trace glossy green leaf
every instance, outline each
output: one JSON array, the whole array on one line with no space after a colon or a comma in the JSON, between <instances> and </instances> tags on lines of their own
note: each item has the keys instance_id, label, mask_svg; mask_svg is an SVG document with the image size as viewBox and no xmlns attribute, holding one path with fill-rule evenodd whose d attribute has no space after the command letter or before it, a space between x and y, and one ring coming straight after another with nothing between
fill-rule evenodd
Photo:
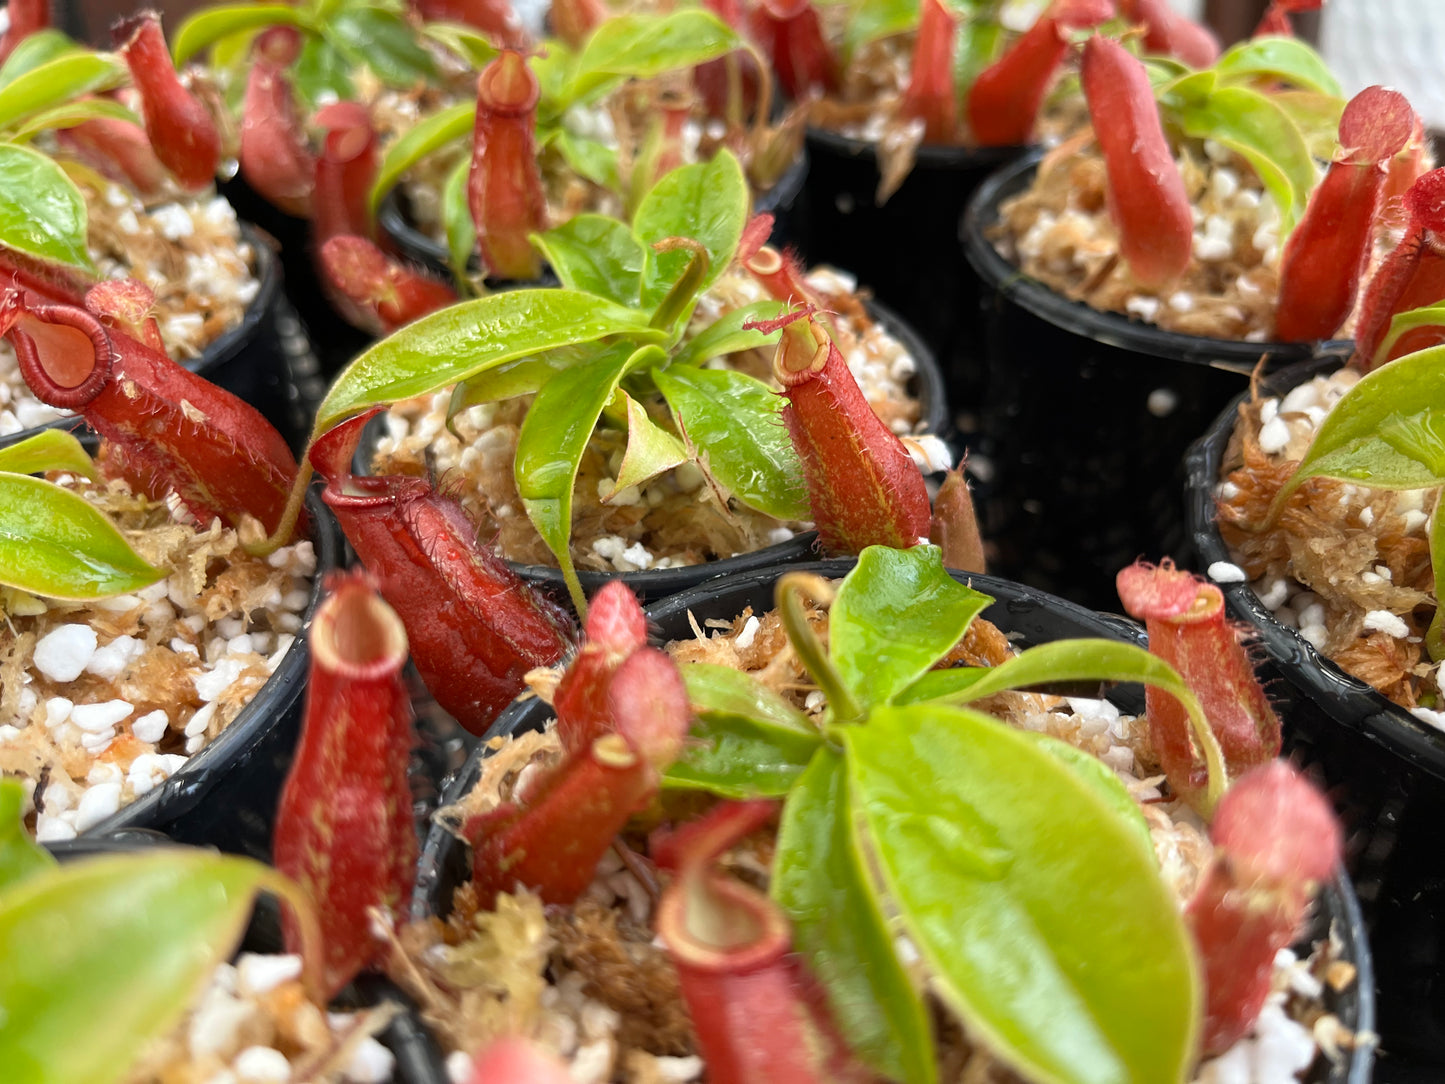
<instances>
[{"instance_id":1,"label":"glossy green leaf","mask_svg":"<svg viewBox=\"0 0 1445 1084\"><path fill-rule=\"evenodd\" d=\"M535 393L556 374L595 356L596 347L571 348L564 347L535 356L512 361L484 371L456 385L449 408L449 416L453 416L473 406Z\"/></svg>"},{"instance_id":2,"label":"glossy green leaf","mask_svg":"<svg viewBox=\"0 0 1445 1084\"><path fill-rule=\"evenodd\" d=\"M919 993L898 958L888 923L866 868L855 830L843 758L830 748L820 749L788 798L778 836L770 893L793 920L794 944L824 988L836 1021L857 1055L889 1079L914 1084L932 1084L937 1078L934 1047L927 1012Z\"/></svg>"},{"instance_id":3,"label":"glossy green leaf","mask_svg":"<svg viewBox=\"0 0 1445 1084\"><path fill-rule=\"evenodd\" d=\"M806 520L811 514L802 475L802 465L780 416L785 401L762 382L737 371L703 369L673 365L651 374L703 469L732 495L749 506L781 520Z\"/></svg>"},{"instance_id":4,"label":"glossy green leaf","mask_svg":"<svg viewBox=\"0 0 1445 1084\"><path fill-rule=\"evenodd\" d=\"M941 551L935 546L915 546L905 551L872 545L862 551L857 564L844 580L829 612L829 652L835 667L862 707L890 702L952 649L973 621L994 599L954 580L943 567Z\"/></svg>"},{"instance_id":5,"label":"glossy green leaf","mask_svg":"<svg viewBox=\"0 0 1445 1084\"><path fill-rule=\"evenodd\" d=\"M1041 749L1070 766L1077 774L1081 782L1094 788L1098 797L1112 809L1121 821L1135 829L1152 855L1153 844L1148 823L1140 807L1116 773L1097 757L1063 740L1039 732L1020 730L1018 732L1035 741Z\"/></svg>"},{"instance_id":6,"label":"glossy green leaf","mask_svg":"<svg viewBox=\"0 0 1445 1084\"><path fill-rule=\"evenodd\" d=\"M689 457L684 445L672 434L652 420L646 409L620 388L616 394L622 401L628 428L627 446L616 477L614 493L643 483L687 461Z\"/></svg>"},{"instance_id":7,"label":"glossy green leaf","mask_svg":"<svg viewBox=\"0 0 1445 1084\"><path fill-rule=\"evenodd\" d=\"M691 67L743 47L742 38L716 15L704 8L683 8L666 14L634 13L613 16L599 26L584 45L563 98L579 101L590 96L615 77L653 78L664 73Z\"/></svg>"},{"instance_id":8,"label":"glossy green leaf","mask_svg":"<svg viewBox=\"0 0 1445 1084\"><path fill-rule=\"evenodd\" d=\"M605 406L611 401L624 374L657 359L663 352L654 345L634 349L630 343L620 343L581 365L560 372L538 392L519 430L514 471L518 493L537 531L557 559L579 612L586 610L570 553L570 538L573 492L582 455Z\"/></svg>"},{"instance_id":9,"label":"glossy green leaf","mask_svg":"<svg viewBox=\"0 0 1445 1084\"><path fill-rule=\"evenodd\" d=\"M27 147L13 144L0 144L0 245L43 260L88 270L94 269L86 248L88 218L84 199L76 185L55 161Z\"/></svg>"},{"instance_id":10,"label":"glossy green leaf","mask_svg":"<svg viewBox=\"0 0 1445 1084\"><path fill-rule=\"evenodd\" d=\"M172 55L177 68L220 39L239 32L281 25L303 28L308 27L309 21L304 7L288 4L239 3L209 7L195 13L184 20L172 39Z\"/></svg>"},{"instance_id":11,"label":"glossy green leaf","mask_svg":"<svg viewBox=\"0 0 1445 1084\"><path fill-rule=\"evenodd\" d=\"M45 849L31 839L24 825L25 789L18 779L0 778L0 899L6 890L32 875L54 866L54 860ZM0 1035L3 1035L3 1025L0 1025Z\"/></svg>"},{"instance_id":12,"label":"glossy green leaf","mask_svg":"<svg viewBox=\"0 0 1445 1084\"><path fill-rule=\"evenodd\" d=\"M1029 1080L1073 1084L1170 1084L1181 1081L1193 1058L1201 987L1187 931L1145 840L1071 767L1017 731L981 713L938 705L876 708L867 725L842 728L852 802L864 822L865 839L905 928L929 968L940 996L963 1019L970 1035Z\"/></svg>"},{"instance_id":13,"label":"glossy green leaf","mask_svg":"<svg viewBox=\"0 0 1445 1084\"><path fill-rule=\"evenodd\" d=\"M969 20L960 25L957 31L959 42L954 54L954 85L962 101L966 100L967 95L980 73L1002 55L1006 40L1004 28L1000 23L990 20Z\"/></svg>"},{"instance_id":14,"label":"glossy green leaf","mask_svg":"<svg viewBox=\"0 0 1445 1084\"><path fill-rule=\"evenodd\" d=\"M59 57L83 51L83 47L61 31L51 28L44 28L29 35L18 43L0 68L0 87L7 86L18 77Z\"/></svg>"},{"instance_id":15,"label":"glossy green leaf","mask_svg":"<svg viewBox=\"0 0 1445 1084\"><path fill-rule=\"evenodd\" d=\"M94 119L101 118L126 121L137 124L141 123L140 117L122 104L105 98L85 98L77 101L65 104L34 114L16 127L12 136L12 141L25 142L41 132L70 128Z\"/></svg>"},{"instance_id":16,"label":"glossy green leaf","mask_svg":"<svg viewBox=\"0 0 1445 1084\"><path fill-rule=\"evenodd\" d=\"M664 786L705 790L727 798L780 797L789 794L821 743L820 735L804 714L749 675L729 667L698 662L680 668L696 718L681 756L664 777Z\"/></svg>"},{"instance_id":17,"label":"glossy green leaf","mask_svg":"<svg viewBox=\"0 0 1445 1084\"><path fill-rule=\"evenodd\" d=\"M1212 68L1222 82L1288 83L1299 89L1338 98L1343 95L1342 87L1321 55L1299 38L1277 36L1256 37L1235 45L1225 52Z\"/></svg>"},{"instance_id":18,"label":"glossy green leaf","mask_svg":"<svg viewBox=\"0 0 1445 1084\"><path fill-rule=\"evenodd\" d=\"M166 573L147 564L132 549L110 520L80 495L41 479L19 474L0 474L0 583L42 596L64 599L91 599L126 593L148 585L164 577Z\"/></svg>"},{"instance_id":19,"label":"glossy green leaf","mask_svg":"<svg viewBox=\"0 0 1445 1084\"><path fill-rule=\"evenodd\" d=\"M1439 570L1445 569L1445 516L1437 513L1431 517L1429 537L1431 564L1435 579L1431 592L1439 599L1441 588ZM1425 640L1428 653L1433 661L1438 662L1445 658L1445 606L1437 605L1426 634Z\"/></svg>"},{"instance_id":20,"label":"glossy green leaf","mask_svg":"<svg viewBox=\"0 0 1445 1084\"><path fill-rule=\"evenodd\" d=\"M852 7L847 21L844 42L845 53L850 56L860 47L873 41L897 35L917 28L920 16L920 0L863 0Z\"/></svg>"},{"instance_id":21,"label":"glossy green leaf","mask_svg":"<svg viewBox=\"0 0 1445 1084\"><path fill-rule=\"evenodd\" d=\"M540 94L537 110L539 134L545 129L555 127L561 115L571 104L566 98L577 63L578 55L559 40L549 40L547 49L530 56L528 63L539 82Z\"/></svg>"},{"instance_id":22,"label":"glossy green leaf","mask_svg":"<svg viewBox=\"0 0 1445 1084\"><path fill-rule=\"evenodd\" d=\"M350 76L351 64L330 42L319 36L309 36L304 39L298 59L292 69L296 90L301 99L312 111L328 100L355 100L356 90Z\"/></svg>"},{"instance_id":23,"label":"glossy green leaf","mask_svg":"<svg viewBox=\"0 0 1445 1084\"><path fill-rule=\"evenodd\" d=\"M421 29L422 34L460 57L471 67L479 71L499 55L499 50L482 34L463 24L447 22L427 22Z\"/></svg>"},{"instance_id":24,"label":"glossy green leaf","mask_svg":"<svg viewBox=\"0 0 1445 1084\"><path fill-rule=\"evenodd\" d=\"M670 237L688 237L702 244L710 257L709 269L696 293L701 293L714 283L732 261L747 220L750 196L747 182L737 158L728 150L720 150L710 162L687 165L669 172L645 195L634 216L633 231L645 247ZM643 305L650 310L658 306L689 263L689 254L683 250L651 255L644 282Z\"/></svg>"},{"instance_id":25,"label":"glossy green leaf","mask_svg":"<svg viewBox=\"0 0 1445 1084\"><path fill-rule=\"evenodd\" d=\"M564 224L533 237L533 241L565 287L598 295L629 307L638 306L641 297L642 277L647 258L645 249L625 224L611 217L591 213L577 215Z\"/></svg>"},{"instance_id":26,"label":"glossy green leaf","mask_svg":"<svg viewBox=\"0 0 1445 1084\"><path fill-rule=\"evenodd\" d=\"M280 875L253 861L200 850L165 848L152 853L97 857L68 863L0 893L0 1061L8 1084L102 1084L127 1078L130 1066L150 1041L172 1028L216 966L234 951L247 924L257 891L275 884Z\"/></svg>"},{"instance_id":27,"label":"glossy green leaf","mask_svg":"<svg viewBox=\"0 0 1445 1084\"><path fill-rule=\"evenodd\" d=\"M322 433L346 417L373 405L382 405L440 389L507 362L561 346L588 343L620 332L643 342L662 339L662 333L646 328L647 316L592 295L564 289L537 289L502 292L453 305L404 327L362 353L338 377L318 410L316 433Z\"/></svg>"},{"instance_id":28,"label":"glossy green leaf","mask_svg":"<svg viewBox=\"0 0 1445 1084\"><path fill-rule=\"evenodd\" d=\"M1294 475L1282 487L1273 504L1276 511L1308 477L1327 477L1380 488L1398 489L1425 488L1440 485L1443 479L1437 467L1445 465L1445 450L1439 443L1445 418L1445 345L1411 353L1369 373L1347 392L1325 418Z\"/></svg>"},{"instance_id":29,"label":"glossy green leaf","mask_svg":"<svg viewBox=\"0 0 1445 1084\"><path fill-rule=\"evenodd\" d=\"M621 187L619 157L617 149L599 141L578 136L564 129L552 129L549 143L562 157L570 169L585 179L610 191L618 191Z\"/></svg>"},{"instance_id":30,"label":"glossy green leaf","mask_svg":"<svg viewBox=\"0 0 1445 1084\"><path fill-rule=\"evenodd\" d=\"M31 437L0 449L0 471L24 474L38 474L53 470L64 471L91 479L98 477L93 461L80 442L72 433L57 429L45 429Z\"/></svg>"},{"instance_id":31,"label":"glossy green leaf","mask_svg":"<svg viewBox=\"0 0 1445 1084\"><path fill-rule=\"evenodd\" d=\"M90 93L118 86L127 78L127 70L124 63L113 54L83 51L63 54L17 77L0 89L0 129L11 129L27 118Z\"/></svg>"},{"instance_id":32,"label":"glossy green leaf","mask_svg":"<svg viewBox=\"0 0 1445 1084\"><path fill-rule=\"evenodd\" d=\"M440 148L469 137L475 125L475 102L461 102L442 109L418 122L388 147L368 197L369 206L373 215L385 196L413 166Z\"/></svg>"},{"instance_id":33,"label":"glossy green leaf","mask_svg":"<svg viewBox=\"0 0 1445 1084\"><path fill-rule=\"evenodd\" d=\"M954 689L945 688L955 670L926 675L899 696L898 703L915 703L922 699L945 700L954 704L965 704L997 692L1053 682L1082 681L1115 682L1138 682L1153 685L1175 696L1186 709L1196 741L1202 751L1208 767L1211 806L1222 793L1226 782L1221 751L1197 697L1172 666L1133 643L1081 637L1036 645L974 677L964 678Z\"/></svg>"},{"instance_id":34,"label":"glossy green leaf","mask_svg":"<svg viewBox=\"0 0 1445 1084\"><path fill-rule=\"evenodd\" d=\"M438 74L432 57L416 39L410 24L398 13L373 7L353 6L337 10L321 28L324 36L355 65L367 65L384 84L406 89L419 82L437 78Z\"/></svg>"},{"instance_id":35,"label":"glossy green leaf","mask_svg":"<svg viewBox=\"0 0 1445 1084\"><path fill-rule=\"evenodd\" d=\"M1187 136L1213 139L1244 157L1260 178L1280 211L1280 234L1283 239L1300 219L1318 175L1308 144L1289 114L1267 94L1240 86L1218 86L1204 98L1170 110L1173 119Z\"/></svg>"},{"instance_id":36,"label":"glossy green leaf","mask_svg":"<svg viewBox=\"0 0 1445 1084\"><path fill-rule=\"evenodd\" d=\"M776 343L781 333L777 331L769 333L754 329L746 330L742 325L755 321L776 319L788 307L783 301L765 300L723 313L717 320L688 340L674 355L673 365L700 365L714 358L752 349L760 349Z\"/></svg>"},{"instance_id":37,"label":"glossy green leaf","mask_svg":"<svg viewBox=\"0 0 1445 1084\"><path fill-rule=\"evenodd\" d=\"M441 216L447 239L448 263L458 284L467 282L471 258L477 247L476 231L468 200L468 186L471 163L469 157L463 156L450 173L442 189Z\"/></svg>"}]
</instances>

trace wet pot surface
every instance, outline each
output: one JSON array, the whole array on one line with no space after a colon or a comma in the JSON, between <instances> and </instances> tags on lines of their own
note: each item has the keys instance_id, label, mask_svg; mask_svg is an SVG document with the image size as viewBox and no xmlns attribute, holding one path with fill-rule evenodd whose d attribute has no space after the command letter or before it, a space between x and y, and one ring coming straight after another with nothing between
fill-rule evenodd
<instances>
[{"instance_id":1,"label":"wet pot surface","mask_svg":"<svg viewBox=\"0 0 1445 1084\"><path fill-rule=\"evenodd\" d=\"M1011 635L1022 646L1071 637L1097 637L1146 645L1142 628L1127 619L1097 613L1029 588L990 576L952 572L953 577L995 598L981 616ZM802 571L837 579L847 574L855 562L845 559L776 567L714 580L645 608L652 643L693 637L693 619L701 626L709 617L730 620L751 606L756 614L772 610L776 580L785 572ZM1306 939L1315 942L1332 929L1344 944L1344 957L1357 965L1359 981L1342 994L1332 994L1329 1006L1347 1029L1372 1031L1375 1020L1373 972L1358 901L1348 879L1341 874L1325 887ZM414 920L448 913L453 891L470 876L470 850L446 829L434 824L426 836L412 902ZM485 738L541 729L553 715L550 706L535 698L517 702L497 720ZM1366 1044L1345 1062L1311 1075L1308 1080L1333 1084L1368 1084L1374 1049ZM442 805L455 803L475 785L485 753L485 739L465 764L446 784ZM1109 695L1125 712L1143 711L1143 689L1136 685L1119 685ZM1071 695L1098 696L1098 688L1069 690Z\"/></svg>"},{"instance_id":2,"label":"wet pot surface","mask_svg":"<svg viewBox=\"0 0 1445 1084\"><path fill-rule=\"evenodd\" d=\"M989 375L978 449L990 468L980 496L983 535L996 551L989 566L1001 574L1101 609L1115 606L1115 573L1139 557L1188 559L1187 537L1179 492L1180 464L1187 446L1248 383L1248 375L1261 361L1268 369L1317 354L1344 357L1349 344L1279 344L1216 340L1170 332L1070 301L1022 273L998 253L986 236L998 220L999 203L1027 188L1038 161L1036 153L996 173L976 193L965 218L964 249L983 282L981 347Z\"/></svg>"},{"instance_id":3,"label":"wet pot surface","mask_svg":"<svg viewBox=\"0 0 1445 1084\"><path fill-rule=\"evenodd\" d=\"M1445 817L1445 736L1323 657L1293 630L1279 623L1248 583L1221 583L1230 615L1250 629L1263 649L1262 667L1292 743L1308 749L1333 784L1332 797L1345 806L1352 834L1350 855L1375 953L1382 1043L1381 1080L1439 1079L1445 1072L1445 850L1439 845L1439 825ZM1187 455L1185 500L1191 541L1202 566L1232 558L1216 526L1214 493L1243 395L1224 410ZM1290 367L1266 379L1262 392L1281 395L1304 380L1337 368L1336 360L1323 360ZM1414 1077L1413 1067L1429 1065L1431 1075Z\"/></svg>"}]
</instances>

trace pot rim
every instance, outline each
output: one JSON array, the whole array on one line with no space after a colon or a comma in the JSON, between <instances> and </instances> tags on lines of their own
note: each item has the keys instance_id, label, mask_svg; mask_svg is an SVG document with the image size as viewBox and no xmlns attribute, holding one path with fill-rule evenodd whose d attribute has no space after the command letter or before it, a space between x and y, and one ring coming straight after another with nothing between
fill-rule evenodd
<instances>
[{"instance_id":1,"label":"pot rim","mask_svg":"<svg viewBox=\"0 0 1445 1084\"><path fill-rule=\"evenodd\" d=\"M1381 746L1438 779L1445 779L1445 734L1427 724L1330 660L1295 631L1279 623L1248 583L1218 583L1232 617L1250 624L1285 678L1335 722ZM1235 425L1240 405L1249 399L1247 391L1235 399L1189 449L1184 459L1186 527L1202 567L1218 562L1234 562L1216 526L1214 494L1225 451ZM1333 371L1342 359L1329 356L1293 365L1265 377L1265 385L1282 392L1311 377Z\"/></svg>"},{"instance_id":2,"label":"pot rim","mask_svg":"<svg viewBox=\"0 0 1445 1084\"><path fill-rule=\"evenodd\" d=\"M1136 353L1250 374L1260 362L1285 364L1316 356L1347 357L1354 347L1352 341L1338 340L1298 343L1225 340L1165 330L1118 313L1097 310L1083 302L1071 300L1026 274L1003 257L985 235L997 222L1000 203L1025 188L1046 152L1040 147L1003 166L983 181L970 199L964 214L961 238L967 260L985 285L1040 319L1069 332Z\"/></svg>"},{"instance_id":3,"label":"pot rim","mask_svg":"<svg viewBox=\"0 0 1445 1084\"><path fill-rule=\"evenodd\" d=\"M1312 912L1315 920L1308 937L1315 942L1335 931L1344 943L1344 957L1356 967L1356 978L1349 990L1355 997L1355 1012L1342 1014L1340 1022L1359 1035L1374 1035L1376 1026L1374 969L1362 913L1352 884L1341 866L1322 889ZM993 576L948 569L954 579L992 596L994 600L979 616L989 619L1021 615L1040 605L1078 627L1083 633L1147 646L1145 628L1127 617L1093 611L1047 592ZM836 579L855 567L857 558L840 558L760 569L723 581L715 579L643 607L654 643L660 622L676 620L719 595L720 590L741 591L773 583L784 573L798 571ZM517 700L497 718L462 765L445 780L440 806L455 805L475 783L490 740L545 724L553 709L536 697ZM424 920L438 914L432 902L440 891L448 859L463 843L435 819L427 829L412 895L411 919ZM1332 1084L1369 1084L1374 1062L1374 1043L1366 1041L1353 1048L1346 1064L1332 1063L1326 1079Z\"/></svg>"},{"instance_id":4,"label":"pot rim","mask_svg":"<svg viewBox=\"0 0 1445 1084\"><path fill-rule=\"evenodd\" d=\"M943 171L977 171L982 168L1004 167L1019 156L1030 153L1033 144L994 146L922 143L915 150L914 167ZM877 141L851 136L835 130L809 123L805 129L805 143L813 154L823 151L842 157L876 160Z\"/></svg>"},{"instance_id":5,"label":"pot rim","mask_svg":"<svg viewBox=\"0 0 1445 1084\"><path fill-rule=\"evenodd\" d=\"M320 498L320 485L312 485L306 496L316 562L307 607L290 649L276 669L217 738L187 760L173 775L78 836L83 841L124 830L151 829L183 818L201 804L218 779L243 761L252 745L279 724L288 707L304 694L310 662L309 633L315 610L321 598L325 574L340 567L343 552L339 526Z\"/></svg>"},{"instance_id":6,"label":"pot rim","mask_svg":"<svg viewBox=\"0 0 1445 1084\"><path fill-rule=\"evenodd\" d=\"M250 245L255 256L253 275L258 284L257 294L247 306L239 322L224 331L209 343L199 357L178 362L185 368L216 383L215 372L239 355L256 340L273 316L282 287L279 260L261 235L250 223L242 221L239 225L242 241ZM28 439L44 431L84 422L82 412L61 415L41 424L0 437L0 445L6 445Z\"/></svg>"}]
</instances>

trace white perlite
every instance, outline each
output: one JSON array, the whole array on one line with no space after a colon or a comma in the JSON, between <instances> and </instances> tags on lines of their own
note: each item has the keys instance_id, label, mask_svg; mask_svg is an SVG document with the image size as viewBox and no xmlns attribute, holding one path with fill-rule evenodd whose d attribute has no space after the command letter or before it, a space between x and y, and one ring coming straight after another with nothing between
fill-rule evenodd
<instances>
[{"instance_id":1,"label":"white perlite","mask_svg":"<svg viewBox=\"0 0 1445 1084\"><path fill-rule=\"evenodd\" d=\"M1209 565L1207 572L1210 579L1217 583L1240 583L1247 582L1248 576L1243 569L1233 563L1222 561L1217 561Z\"/></svg>"}]
</instances>

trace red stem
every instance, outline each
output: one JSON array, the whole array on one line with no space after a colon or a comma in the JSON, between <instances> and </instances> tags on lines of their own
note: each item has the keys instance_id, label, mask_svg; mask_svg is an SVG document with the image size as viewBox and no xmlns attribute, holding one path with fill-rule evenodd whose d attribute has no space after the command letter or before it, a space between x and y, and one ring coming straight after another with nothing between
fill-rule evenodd
<instances>
[{"instance_id":1,"label":"red stem","mask_svg":"<svg viewBox=\"0 0 1445 1084\"><path fill-rule=\"evenodd\" d=\"M1361 277L1369 263L1382 192L1387 176L1386 164L1407 144L1416 118L1404 95L1375 85L1364 90L1347 104L1339 128L1342 149L1311 196L1303 217L1287 241L1281 261L1275 336L1283 341L1307 341L1331 337L1353 309Z\"/></svg>"},{"instance_id":2,"label":"red stem","mask_svg":"<svg viewBox=\"0 0 1445 1084\"><path fill-rule=\"evenodd\" d=\"M1217 587L1173 566L1167 559L1159 568L1139 562L1117 574L1117 590L1127 613L1146 622L1150 653L1170 664L1197 696L1220 745L1230 779L1277 756L1281 747L1281 728L1233 626L1226 620L1222 594ZM1205 798L1207 780L1202 758L1194 752L1189 721L1182 704L1172 695L1151 685L1145 692L1152 747L1174 791L1197 808Z\"/></svg>"},{"instance_id":3,"label":"red stem","mask_svg":"<svg viewBox=\"0 0 1445 1084\"><path fill-rule=\"evenodd\" d=\"M479 76L472 163L468 181L468 200L475 224L481 256L491 278L534 281L540 273L540 261L527 236L547 229L547 208L536 155L536 107L541 92L536 78L520 53L505 49Z\"/></svg>"},{"instance_id":4,"label":"red stem","mask_svg":"<svg viewBox=\"0 0 1445 1084\"><path fill-rule=\"evenodd\" d=\"M455 501L436 494L425 480L400 476L355 477L350 466L369 414L349 420L315 441L309 454L314 468L329 482L322 497L332 509L354 551L376 578L383 597L396 609L406 627L417 669L438 703L472 733L481 734L523 687L525 674L533 668L558 662L569 646L569 623L564 613L541 598L498 557L478 543L476 525Z\"/></svg>"},{"instance_id":5,"label":"red stem","mask_svg":"<svg viewBox=\"0 0 1445 1084\"><path fill-rule=\"evenodd\" d=\"M957 121L957 110L953 76L953 58L957 29L957 15L941 0L922 0L918 33L914 52L910 82L904 94L901 111L903 116L922 120L924 124L924 141L931 143L946 143L952 141Z\"/></svg>"},{"instance_id":6,"label":"red stem","mask_svg":"<svg viewBox=\"0 0 1445 1084\"><path fill-rule=\"evenodd\" d=\"M1374 364L1374 359L1395 315L1438 303L1445 295L1445 167L1420 176L1407 192L1404 202L1410 222L1399 245L1383 260L1367 288L1359 310L1356 329L1356 349L1351 364L1369 370ZM1406 333L1394 344L1385 362L1439 341L1439 331L1422 327Z\"/></svg>"},{"instance_id":7,"label":"red stem","mask_svg":"<svg viewBox=\"0 0 1445 1084\"><path fill-rule=\"evenodd\" d=\"M835 343L807 307L776 320L744 325L766 331L783 330L774 362L774 374L789 401L782 414L802 463L814 521L823 547L830 552L859 553L865 546L878 544L901 548L914 546L930 527L929 499L921 473L897 436L882 422L864 397Z\"/></svg>"},{"instance_id":8,"label":"red stem","mask_svg":"<svg viewBox=\"0 0 1445 1084\"><path fill-rule=\"evenodd\" d=\"M250 187L290 216L310 217L312 192L316 178L316 160L311 151L291 85L285 73L285 61L272 58L290 53L293 45L299 47L299 34L291 27L274 27L261 34L253 48L255 57L249 74L243 110L239 155L240 169Z\"/></svg>"},{"instance_id":9,"label":"red stem","mask_svg":"<svg viewBox=\"0 0 1445 1084\"><path fill-rule=\"evenodd\" d=\"M1210 31L1174 10L1167 0L1119 0L1120 14L1130 21L1143 24L1145 28L1144 45L1146 54L1171 56L1196 69L1208 68L1218 59L1220 52L1219 42Z\"/></svg>"},{"instance_id":10,"label":"red stem","mask_svg":"<svg viewBox=\"0 0 1445 1084\"><path fill-rule=\"evenodd\" d=\"M325 994L332 997L377 957L381 944L373 934L369 911L376 907L398 920L409 902L417 849L406 763L413 742L411 704L401 672L407 660L407 636L397 615L375 592L364 572L334 573L326 585L329 595L317 609L310 631L311 664L303 729L281 796L273 842L275 867L301 884L316 905L325 944ZM288 916L285 926L288 951L296 951L300 933Z\"/></svg>"},{"instance_id":11,"label":"red stem","mask_svg":"<svg viewBox=\"0 0 1445 1084\"><path fill-rule=\"evenodd\" d=\"M1341 855L1341 829L1324 796L1287 763L1273 760L1238 779L1220 801L1210 833L1217 851L1185 913L1203 960L1206 1001L1203 1046L1205 1054L1220 1054L1244 1036L1255 1022L1269 992L1275 955L1295 939L1314 890L1335 870Z\"/></svg>"},{"instance_id":12,"label":"red stem","mask_svg":"<svg viewBox=\"0 0 1445 1084\"><path fill-rule=\"evenodd\" d=\"M660 865L678 871L659 903L655 926L673 958L711 1084L752 1084L763 1080L795 1083L872 1081L875 1077L852 1058L825 1007L816 983L792 952L792 931L787 916L769 897L713 868L723 853L776 816L776 802L755 801L722 803L700 821L686 826L653 846Z\"/></svg>"},{"instance_id":13,"label":"red stem","mask_svg":"<svg viewBox=\"0 0 1445 1084\"><path fill-rule=\"evenodd\" d=\"M820 16L809 0L760 0L748 15L753 37L770 57L779 83L793 100L801 100L820 90L826 93L836 92L839 85L839 63L823 35Z\"/></svg>"},{"instance_id":14,"label":"red stem","mask_svg":"<svg viewBox=\"0 0 1445 1084\"><path fill-rule=\"evenodd\" d=\"M161 28L159 14L146 10L121 22L112 31L120 55L125 59L139 94L146 133L157 156L183 188L199 189L213 182L220 159L220 134L208 110L181 82L175 70Z\"/></svg>"},{"instance_id":15,"label":"red stem","mask_svg":"<svg viewBox=\"0 0 1445 1084\"><path fill-rule=\"evenodd\" d=\"M383 336L408 323L457 301L456 292L448 285L409 265L388 257L373 242L361 237L345 235L329 238L319 250L318 260L323 282L333 303L353 325L374 335Z\"/></svg>"},{"instance_id":16,"label":"red stem","mask_svg":"<svg viewBox=\"0 0 1445 1084\"><path fill-rule=\"evenodd\" d=\"M376 176L380 160L376 135L366 108L358 103L344 100L324 107L314 116L314 122L325 131L321 153L316 159L312 206L312 235L317 246L334 236L351 235L370 238L374 236L374 225L368 208L368 195Z\"/></svg>"},{"instance_id":17,"label":"red stem","mask_svg":"<svg viewBox=\"0 0 1445 1084\"><path fill-rule=\"evenodd\" d=\"M675 664L664 652L644 646L628 656L608 679L606 702L610 731L564 762L530 790L519 805L509 805L467 822L461 831L474 845L474 881L484 905L519 884L538 893L545 903L572 903L592 882L598 862L631 816L645 808L656 792L663 772L678 757L691 720L690 702Z\"/></svg>"},{"instance_id":18,"label":"red stem","mask_svg":"<svg viewBox=\"0 0 1445 1084\"><path fill-rule=\"evenodd\" d=\"M110 442L112 459L138 488L156 500L173 491L202 524L215 517L237 527L249 514L271 531L279 521L296 473L295 461L283 438L253 407L125 334L112 334L94 315L79 308L37 302L30 296L13 291L0 300L0 329L15 347L22 376L40 400L63 409L83 411L88 423Z\"/></svg>"},{"instance_id":19,"label":"red stem","mask_svg":"<svg viewBox=\"0 0 1445 1084\"><path fill-rule=\"evenodd\" d=\"M1120 233L1120 252L1137 281L1148 287L1160 287L1177 278L1187 268L1192 252L1192 217L1188 195L1164 134L1150 81L1142 63L1116 42L1094 34L1085 45L1081 72L1083 88L1107 171L1109 211Z\"/></svg>"}]
</instances>

